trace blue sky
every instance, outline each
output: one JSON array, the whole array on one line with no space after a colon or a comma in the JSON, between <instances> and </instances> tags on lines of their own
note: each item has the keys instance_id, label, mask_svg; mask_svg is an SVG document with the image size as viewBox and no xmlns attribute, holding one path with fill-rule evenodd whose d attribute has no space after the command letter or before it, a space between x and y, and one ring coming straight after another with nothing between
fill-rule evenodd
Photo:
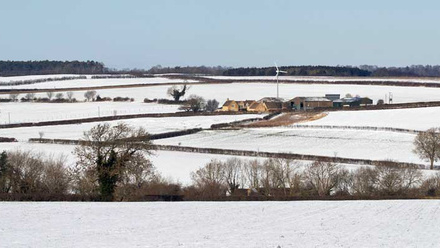
<instances>
[{"instance_id":1,"label":"blue sky","mask_svg":"<svg viewBox=\"0 0 440 248\"><path fill-rule=\"evenodd\" d=\"M351 65L372 64L388 66L402 66L414 64L439 64L440 54L440 1L371 0L367 1L329 0L290 1L278 0L266 1L252 0L219 0L215 1L201 0L127 0L123 1L107 0L76 0L72 1L54 0L0 0L0 60L98 60L113 68L146 68L159 64L163 66L209 65L240 66L271 66L275 60L281 65Z\"/></svg>"}]
</instances>

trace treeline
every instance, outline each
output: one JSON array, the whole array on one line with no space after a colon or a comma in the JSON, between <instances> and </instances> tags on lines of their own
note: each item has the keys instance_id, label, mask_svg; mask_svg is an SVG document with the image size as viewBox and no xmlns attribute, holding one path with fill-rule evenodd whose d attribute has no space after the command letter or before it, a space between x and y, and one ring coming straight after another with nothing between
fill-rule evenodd
<instances>
[{"instance_id":1,"label":"treeline","mask_svg":"<svg viewBox=\"0 0 440 248\"><path fill-rule=\"evenodd\" d=\"M101 74L107 71L103 63L94 61L52 61L46 60L44 61L0 61L0 76L10 76L33 75L56 74Z\"/></svg>"},{"instance_id":2,"label":"treeline","mask_svg":"<svg viewBox=\"0 0 440 248\"><path fill-rule=\"evenodd\" d=\"M288 73L281 75L298 76L370 76L372 72L360 69L356 67L342 66L284 66L279 68ZM229 69L223 72L223 76L274 76L276 73L276 68L273 66L269 67L265 67L259 68L254 67L240 68Z\"/></svg>"},{"instance_id":3,"label":"treeline","mask_svg":"<svg viewBox=\"0 0 440 248\"><path fill-rule=\"evenodd\" d=\"M382 67L367 65L363 65L358 67L346 66L286 66L280 67L280 69L288 72L282 75L297 76L348 76L371 77L440 77L440 65L431 66L433 65L415 65L404 67ZM236 68L225 70L223 73L224 76L273 76L277 73L275 67L264 67L260 68L252 67L246 68Z\"/></svg>"},{"instance_id":4,"label":"treeline","mask_svg":"<svg viewBox=\"0 0 440 248\"><path fill-rule=\"evenodd\" d=\"M424 177L418 168L408 165L384 162L375 166L364 166L351 171L338 164L332 162L316 161L310 164L304 164L300 161L285 159L269 159L264 161L254 160L246 160L231 158L224 162L217 160L212 160L202 168L191 174L193 184L184 189L184 199L189 200L285 200L308 199L382 199L405 198L420 198L438 196L440 192L440 174L436 174L428 178Z\"/></svg>"},{"instance_id":5,"label":"treeline","mask_svg":"<svg viewBox=\"0 0 440 248\"><path fill-rule=\"evenodd\" d=\"M382 67L367 65L358 66L360 69L370 71L372 76L381 77L440 77L440 65L415 65L404 67Z\"/></svg>"},{"instance_id":6,"label":"treeline","mask_svg":"<svg viewBox=\"0 0 440 248\"><path fill-rule=\"evenodd\" d=\"M193 74L214 75L223 75L223 73L229 69L231 69L231 67L214 66L213 67L205 66L190 66L182 67L178 66L174 67L162 67L160 64L149 69L146 73L151 74L168 74L172 73Z\"/></svg>"},{"instance_id":7,"label":"treeline","mask_svg":"<svg viewBox=\"0 0 440 248\"><path fill-rule=\"evenodd\" d=\"M419 169L408 165L385 162L376 166L366 166L350 171L338 164L318 160L308 165L296 160L283 159L251 160L231 158L224 161L212 160L203 167L191 173L192 183L186 186L174 183L161 177L150 162L136 157L135 163L129 163L119 172L114 193L113 201L146 201L169 200L203 201L208 200L282 200L321 199L397 199L435 197L440 196L440 173L425 178ZM97 185L96 172L79 167L68 168L65 157L48 157L43 154L29 151L14 151L0 153L0 200L71 201L102 201L102 186Z\"/></svg>"}]
</instances>

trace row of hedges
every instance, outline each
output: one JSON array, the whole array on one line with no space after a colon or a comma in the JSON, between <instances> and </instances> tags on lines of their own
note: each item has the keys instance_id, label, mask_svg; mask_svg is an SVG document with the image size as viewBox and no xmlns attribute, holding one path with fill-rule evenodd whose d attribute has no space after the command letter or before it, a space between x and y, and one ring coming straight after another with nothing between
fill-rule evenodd
<instances>
[{"instance_id":1,"label":"row of hedges","mask_svg":"<svg viewBox=\"0 0 440 248\"><path fill-rule=\"evenodd\" d=\"M87 77L85 76L73 76L69 77L65 76L67 77L49 78L35 79L27 80L23 80L7 82L0 82L0 85L5 86L10 86L23 85L41 83L45 82L60 81L74 80L83 79L87 79Z\"/></svg>"}]
</instances>

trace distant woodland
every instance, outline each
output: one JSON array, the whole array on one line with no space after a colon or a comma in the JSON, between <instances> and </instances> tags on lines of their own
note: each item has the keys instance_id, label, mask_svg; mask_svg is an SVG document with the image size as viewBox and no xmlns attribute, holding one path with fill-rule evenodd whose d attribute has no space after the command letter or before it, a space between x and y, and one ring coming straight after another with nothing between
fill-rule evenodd
<instances>
[{"instance_id":1,"label":"distant woodland","mask_svg":"<svg viewBox=\"0 0 440 248\"><path fill-rule=\"evenodd\" d=\"M237 68L218 66L189 66L163 67L159 65L151 67L150 69L125 69L121 70L108 68L101 62L93 61L0 61L0 76L10 76L54 74L129 74L137 76L145 76L145 74L168 74L172 73L185 74L213 75L234 76L275 76L275 66L265 67L245 67ZM280 66L281 70L287 71L287 75L294 76L337 76L348 77L352 76L363 77L440 77L440 65L415 65L404 67L380 67L372 65L350 66L309 66Z\"/></svg>"},{"instance_id":2,"label":"distant woodland","mask_svg":"<svg viewBox=\"0 0 440 248\"><path fill-rule=\"evenodd\" d=\"M33 75L56 74L100 74L105 72L106 70L103 63L92 61L87 61L83 62L79 61L50 61L46 60L44 61L0 61L0 76L12 76Z\"/></svg>"}]
</instances>

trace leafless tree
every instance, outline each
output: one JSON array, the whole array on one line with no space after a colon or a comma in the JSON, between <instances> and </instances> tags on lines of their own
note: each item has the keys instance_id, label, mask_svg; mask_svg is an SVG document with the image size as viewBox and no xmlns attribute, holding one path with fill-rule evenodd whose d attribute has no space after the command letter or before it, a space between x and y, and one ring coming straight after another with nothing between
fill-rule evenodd
<instances>
[{"instance_id":1,"label":"leafless tree","mask_svg":"<svg viewBox=\"0 0 440 248\"><path fill-rule=\"evenodd\" d=\"M55 96L56 99L59 100L63 99L64 95L64 94L60 92L61 93L57 93Z\"/></svg>"},{"instance_id":2,"label":"leafless tree","mask_svg":"<svg viewBox=\"0 0 440 248\"><path fill-rule=\"evenodd\" d=\"M11 94L9 94L9 98L14 102L16 102L18 99L19 94L13 93Z\"/></svg>"},{"instance_id":3,"label":"leafless tree","mask_svg":"<svg viewBox=\"0 0 440 248\"><path fill-rule=\"evenodd\" d=\"M247 186L252 189L259 189L260 187L261 176L262 166L258 160L254 159L254 160L247 161L243 166L243 171Z\"/></svg>"},{"instance_id":4,"label":"leafless tree","mask_svg":"<svg viewBox=\"0 0 440 248\"><path fill-rule=\"evenodd\" d=\"M67 99L71 102L73 99L73 95L75 94L71 91L70 91L66 93L67 97Z\"/></svg>"},{"instance_id":5,"label":"leafless tree","mask_svg":"<svg viewBox=\"0 0 440 248\"><path fill-rule=\"evenodd\" d=\"M211 112L213 112L218 109L219 105L219 102L215 99L211 99L213 100L208 100L206 104L206 111Z\"/></svg>"},{"instance_id":6,"label":"leafless tree","mask_svg":"<svg viewBox=\"0 0 440 248\"><path fill-rule=\"evenodd\" d=\"M52 99L54 95L54 92L50 91L46 92L46 94L49 99L49 100L53 100Z\"/></svg>"},{"instance_id":7,"label":"leafless tree","mask_svg":"<svg viewBox=\"0 0 440 248\"><path fill-rule=\"evenodd\" d=\"M40 140L44 137L45 133L42 131L40 131L38 132Z\"/></svg>"},{"instance_id":8,"label":"leafless tree","mask_svg":"<svg viewBox=\"0 0 440 248\"><path fill-rule=\"evenodd\" d=\"M341 175L346 173L342 170L339 165L331 162L316 161L306 168L305 173L305 178L306 182L310 185L319 196L327 196L331 194L333 190L337 187L341 180Z\"/></svg>"},{"instance_id":9,"label":"leafless tree","mask_svg":"<svg viewBox=\"0 0 440 248\"><path fill-rule=\"evenodd\" d=\"M235 158L228 158L224 164L223 162L223 168L224 172L223 172L226 183L228 186L228 190L230 194L233 194L235 190L239 188L241 186L242 188L244 183L243 176L243 162L241 159Z\"/></svg>"},{"instance_id":10,"label":"leafless tree","mask_svg":"<svg viewBox=\"0 0 440 248\"><path fill-rule=\"evenodd\" d=\"M438 161L440 157L440 128L429 128L426 132L422 132L418 133L414 141L414 145L415 147L413 151L415 153L422 159L426 159L430 161L430 169L432 170L434 167L434 162Z\"/></svg>"},{"instance_id":11,"label":"leafless tree","mask_svg":"<svg viewBox=\"0 0 440 248\"><path fill-rule=\"evenodd\" d=\"M203 196L203 198L216 198L221 197L225 195L228 187L225 180L224 171L224 165L221 161L213 159L207 164L202 168L201 168L195 172L191 173L191 178L195 186Z\"/></svg>"},{"instance_id":12,"label":"leafless tree","mask_svg":"<svg viewBox=\"0 0 440 248\"><path fill-rule=\"evenodd\" d=\"M32 101L35 97L35 93L28 93L25 95L25 99L29 101Z\"/></svg>"},{"instance_id":13,"label":"leafless tree","mask_svg":"<svg viewBox=\"0 0 440 248\"><path fill-rule=\"evenodd\" d=\"M197 112L205 110L206 102L203 97L202 97L195 95L191 95L186 101L186 103L180 107L178 108L181 110Z\"/></svg>"},{"instance_id":14,"label":"leafless tree","mask_svg":"<svg viewBox=\"0 0 440 248\"><path fill-rule=\"evenodd\" d=\"M94 101L97 94L98 93L94 90L90 90L90 91L85 92L84 96L87 100L88 101Z\"/></svg>"}]
</instances>

